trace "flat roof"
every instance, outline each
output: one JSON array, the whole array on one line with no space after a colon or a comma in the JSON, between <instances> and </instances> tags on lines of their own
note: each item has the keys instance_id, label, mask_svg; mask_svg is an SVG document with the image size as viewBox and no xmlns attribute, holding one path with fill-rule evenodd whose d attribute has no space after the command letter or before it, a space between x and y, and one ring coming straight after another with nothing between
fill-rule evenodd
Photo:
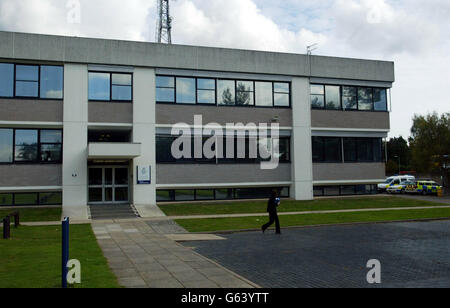
<instances>
[{"instance_id":1,"label":"flat roof","mask_svg":"<svg viewBox=\"0 0 450 308\"><path fill-rule=\"evenodd\" d=\"M172 45L144 42L140 42L61 36L0 31L0 59L9 60L37 61L59 63L71 63L161 68L242 73L264 74L306 77L393 82L395 81L394 62L308 55L259 51L179 45Z\"/></svg>"}]
</instances>

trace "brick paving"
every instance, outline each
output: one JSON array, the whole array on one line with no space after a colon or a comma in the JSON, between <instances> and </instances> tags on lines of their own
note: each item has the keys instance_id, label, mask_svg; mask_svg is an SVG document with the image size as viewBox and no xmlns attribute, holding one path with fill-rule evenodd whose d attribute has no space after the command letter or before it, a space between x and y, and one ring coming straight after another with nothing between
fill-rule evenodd
<instances>
[{"instance_id":1,"label":"brick paving","mask_svg":"<svg viewBox=\"0 0 450 308\"><path fill-rule=\"evenodd\" d=\"M282 235L278 236L270 232L264 235L259 232L240 233L223 235L227 240L210 242L191 242L183 244L194 248L197 252L217 262L263 287L269 288L326 287L404 287L408 288L425 287L450 287L450 221L435 221L431 222L420 222L333 226L284 230ZM365 279L369 270L365 267L369 259L378 259L381 263L382 285L369 285Z\"/></svg>"},{"instance_id":2,"label":"brick paving","mask_svg":"<svg viewBox=\"0 0 450 308\"><path fill-rule=\"evenodd\" d=\"M93 222L92 227L110 267L117 277L120 285L131 288L253 288L258 286L235 274L206 258L179 244L166 235L188 233L171 220L152 221L146 222L139 220L122 222L118 221L113 222Z\"/></svg>"}]
</instances>

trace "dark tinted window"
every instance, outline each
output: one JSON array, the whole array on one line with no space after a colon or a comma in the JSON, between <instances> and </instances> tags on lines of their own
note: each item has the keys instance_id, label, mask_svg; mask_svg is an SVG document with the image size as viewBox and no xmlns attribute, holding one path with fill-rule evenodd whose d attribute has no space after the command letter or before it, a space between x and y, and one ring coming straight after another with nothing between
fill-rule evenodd
<instances>
[{"instance_id":1,"label":"dark tinted window","mask_svg":"<svg viewBox=\"0 0 450 308\"><path fill-rule=\"evenodd\" d=\"M355 138L344 138L344 158L345 162L356 162L357 160L357 139Z\"/></svg>"},{"instance_id":2,"label":"dark tinted window","mask_svg":"<svg viewBox=\"0 0 450 308\"><path fill-rule=\"evenodd\" d=\"M377 111L387 111L387 90L385 89L381 89L375 88L373 92L374 104L374 110Z\"/></svg>"},{"instance_id":3,"label":"dark tinted window","mask_svg":"<svg viewBox=\"0 0 450 308\"><path fill-rule=\"evenodd\" d=\"M373 109L373 100L372 88L358 88L358 109L362 111L372 111Z\"/></svg>"},{"instance_id":4,"label":"dark tinted window","mask_svg":"<svg viewBox=\"0 0 450 308\"><path fill-rule=\"evenodd\" d=\"M355 87L351 87L343 86L342 89L342 101L343 109L346 110L356 110L358 109L357 102L357 88Z\"/></svg>"}]
</instances>

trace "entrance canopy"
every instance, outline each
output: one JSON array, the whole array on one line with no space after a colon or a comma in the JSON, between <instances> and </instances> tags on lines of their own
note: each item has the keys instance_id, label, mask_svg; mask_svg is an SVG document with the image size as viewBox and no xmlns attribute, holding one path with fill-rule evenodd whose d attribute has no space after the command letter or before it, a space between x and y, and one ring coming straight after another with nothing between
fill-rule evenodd
<instances>
[{"instance_id":1,"label":"entrance canopy","mask_svg":"<svg viewBox=\"0 0 450 308\"><path fill-rule=\"evenodd\" d=\"M88 150L88 159L133 159L137 157L141 156L141 143L89 143Z\"/></svg>"}]
</instances>

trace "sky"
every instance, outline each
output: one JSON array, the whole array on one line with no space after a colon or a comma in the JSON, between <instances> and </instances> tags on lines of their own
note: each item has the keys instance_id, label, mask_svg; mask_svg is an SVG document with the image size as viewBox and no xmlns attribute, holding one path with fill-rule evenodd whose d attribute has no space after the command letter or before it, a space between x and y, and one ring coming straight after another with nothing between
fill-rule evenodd
<instances>
[{"instance_id":1,"label":"sky","mask_svg":"<svg viewBox=\"0 0 450 308\"><path fill-rule=\"evenodd\" d=\"M395 61L396 81L392 90L391 137L401 136L408 138L414 114L424 115L435 111L439 113L450 112L450 102L448 94L450 86L450 0L231 0L171 0L171 13L173 17L172 43L181 44L298 53L305 54L307 45L318 44L314 54L319 55ZM155 41L156 17L156 0L0 0L0 30L86 37L143 41Z\"/></svg>"}]
</instances>

